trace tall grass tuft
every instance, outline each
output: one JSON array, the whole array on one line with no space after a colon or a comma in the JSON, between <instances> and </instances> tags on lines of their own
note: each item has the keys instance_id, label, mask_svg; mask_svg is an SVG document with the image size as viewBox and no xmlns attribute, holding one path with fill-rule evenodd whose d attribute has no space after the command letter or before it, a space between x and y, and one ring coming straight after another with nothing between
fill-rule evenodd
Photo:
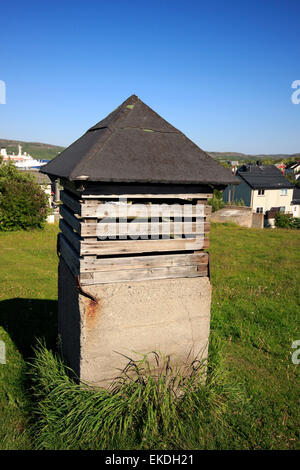
<instances>
[{"instance_id":1,"label":"tall grass tuft","mask_svg":"<svg viewBox=\"0 0 300 470\"><path fill-rule=\"evenodd\" d=\"M60 358L55 356L42 345L39 345L31 370L33 391L36 398L36 421L33 425L37 449L156 449L205 448L212 432L218 432L226 426L226 414L233 404L242 403L243 398L238 388L230 383L222 367L207 368L200 362L193 362L187 365L183 374L179 369L173 368L169 358L165 358L155 352L146 355L139 361L129 360L128 364L111 386L109 390L92 388L85 384L76 384L70 377L66 368Z\"/></svg>"}]
</instances>

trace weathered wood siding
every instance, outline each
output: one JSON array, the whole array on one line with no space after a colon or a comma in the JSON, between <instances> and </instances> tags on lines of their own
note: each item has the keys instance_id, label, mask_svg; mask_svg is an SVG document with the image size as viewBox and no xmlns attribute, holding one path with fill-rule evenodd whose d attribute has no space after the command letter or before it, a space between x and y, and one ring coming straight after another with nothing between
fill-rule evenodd
<instances>
[{"instance_id":1,"label":"weathered wood siding","mask_svg":"<svg viewBox=\"0 0 300 470\"><path fill-rule=\"evenodd\" d=\"M79 275L82 285L138 280L208 276L208 254L203 251L209 249L209 238L211 207L206 204L209 194L178 195L170 194L152 196L138 195L123 197L121 202L112 201L114 196L99 196L81 199L71 192L62 191L60 213L60 253L75 276Z\"/></svg>"}]
</instances>

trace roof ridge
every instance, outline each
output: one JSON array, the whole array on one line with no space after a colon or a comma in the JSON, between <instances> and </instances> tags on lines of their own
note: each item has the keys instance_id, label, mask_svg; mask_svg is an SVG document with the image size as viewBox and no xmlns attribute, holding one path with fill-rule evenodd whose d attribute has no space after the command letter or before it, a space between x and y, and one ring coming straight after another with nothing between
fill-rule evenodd
<instances>
[{"instance_id":1,"label":"roof ridge","mask_svg":"<svg viewBox=\"0 0 300 470\"><path fill-rule=\"evenodd\" d=\"M142 130L150 132L165 134L167 133L171 134L174 133L178 134L182 134L180 131L175 128L174 129L176 130L172 131L159 130L143 127L130 126L122 127L113 127L107 126L107 128L116 130L121 129L133 129Z\"/></svg>"},{"instance_id":2,"label":"roof ridge","mask_svg":"<svg viewBox=\"0 0 300 470\"><path fill-rule=\"evenodd\" d=\"M107 127L110 127L108 123L108 125L98 125L110 119L112 116L117 115L116 120L117 122L127 118L131 111L133 110L136 103L141 102L140 97L139 99L136 95L132 95L128 98L116 108L106 116L93 126L86 131L88 132L93 131ZM128 110L124 116L124 111L125 111L127 110ZM113 126L111 127L115 127L117 126Z\"/></svg>"}]
</instances>

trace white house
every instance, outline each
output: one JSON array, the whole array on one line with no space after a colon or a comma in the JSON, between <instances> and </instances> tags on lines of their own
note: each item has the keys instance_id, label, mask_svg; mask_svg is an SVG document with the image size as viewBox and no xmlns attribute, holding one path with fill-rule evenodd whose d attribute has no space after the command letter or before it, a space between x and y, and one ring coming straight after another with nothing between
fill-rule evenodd
<instances>
[{"instance_id":1,"label":"white house","mask_svg":"<svg viewBox=\"0 0 300 470\"><path fill-rule=\"evenodd\" d=\"M294 188L292 202L292 208L293 216L299 218L300 218L300 188L296 187L298 188Z\"/></svg>"},{"instance_id":2,"label":"white house","mask_svg":"<svg viewBox=\"0 0 300 470\"><path fill-rule=\"evenodd\" d=\"M292 214L293 212L293 206L292 202L294 186L288 179L284 177L280 170L273 165L263 165L259 162L255 165L243 165L237 170L236 175L242 182L236 187L231 186L227 187L223 194L223 198L225 202L231 202L239 200L243 200L246 206L252 207L253 212L265 214L265 226L274 226L274 221L275 213L279 211Z\"/></svg>"}]
</instances>

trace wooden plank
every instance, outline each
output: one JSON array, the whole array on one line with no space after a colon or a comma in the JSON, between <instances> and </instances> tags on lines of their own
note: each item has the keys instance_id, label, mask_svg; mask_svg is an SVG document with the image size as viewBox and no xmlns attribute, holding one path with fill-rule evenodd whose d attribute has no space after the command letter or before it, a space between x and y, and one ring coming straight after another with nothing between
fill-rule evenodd
<instances>
[{"instance_id":1,"label":"wooden plank","mask_svg":"<svg viewBox=\"0 0 300 470\"><path fill-rule=\"evenodd\" d=\"M79 233L81 233L81 220L75 217L73 212L67 208L68 207L64 205L60 205L60 214L67 223L74 229Z\"/></svg>"},{"instance_id":2,"label":"wooden plank","mask_svg":"<svg viewBox=\"0 0 300 470\"><path fill-rule=\"evenodd\" d=\"M136 219L133 219L128 225L127 230L124 222L116 223L108 223L104 222L103 229L107 232L112 234L121 235L128 233L128 227L135 228L130 224L140 224L138 231L139 235L146 235L168 233L168 231L172 234L180 234L184 233L189 234L196 233L197 228L201 228L199 233L208 233L210 229L210 223L206 222L172 222L174 221L166 222L153 222L149 221L145 222L140 222ZM77 219L73 221L64 217L70 225L74 228L84 237L94 237L101 234L101 222L95 223L79 223Z\"/></svg>"},{"instance_id":3,"label":"wooden plank","mask_svg":"<svg viewBox=\"0 0 300 470\"><path fill-rule=\"evenodd\" d=\"M199 266L207 265L208 261L208 254L203 252L196 254L181 254L167 255L145 256L136 256L98 259L92 260L80 259L80 272L111 271L118 270L116 271L131 269L143 269L153 267L159 267L182 266L188 265Z\"/></svg>"},{"instance_id":4,"label":"wooden plank","mask_svg":"<svg viewBox=\"0 0 300 470\"><path fill-rule=\"evenodd\" d=\"M106 271L94 273L92 278L81 278L81 285L91 285L115 282L142 281L148 280L173 278L188 277L198 277L207 276L207 267L202 267L204 268L198 271L197 266L174 266L176 267L161 268L139 269L119 271Z\"/></svg>"},{"instance_id":5,"label":"wooden plank","mask_svg":"<svg viewBox=\"0 0 300 470\"><path fill-rule=\"evenodd\" d=\"M180 204L171 205L163 204L123 204L106 203L94 205L82 204L80 214L82 217L91 218L89 217L100 219L106 217L114 218L137 217L145 218L158 217L202 217L211 214L211 207L203 204L204 208L203 213L199 211L199 205L185 204L180 205Z\"/></svg>"},{"instance_id":6,"label":"wooden plank","mask_svg":"<svg viewBox=\"0 0 300 470\"><path fill-rule=\"evenodd\" d=\"M212 189L208 185L192 184L177 184L155 183L121 183L109 182L109 183L85 181L71 182L63 179L62 184L72 191L79 193L81 197L88 197L96 198L100 196L108 197L110 195L122 196L126 194L130 195L137 194L146 197L149 195L173 195L177 196L179 194L199 194L212 196Z\"/></svg>"},{"instance_id":7,"label":"wooden plank","mask_svg":"<svg viewBox=\"0 0 300 470\"><path fill-rule=\"evenodd\" d=\"M206 216L207 216L207 220L209 220L210 217L208 217L209 216L211 216L212 212L212 206L208 205L207 204L205 211Z\"/></svg>"},{"instance_id":8,"label":"wooden plank","mask_svg":"<svg viewBox=\"0 0 300 470\"><path fill-rule=\"evenodd\" d=\"M63 219L60 219L59 223L59 227L65 237L74 249L79 253L81 248L81 239Z\"/></svg>"},{"instance_id":9,"label":"wooden plank","mask_svg":"<svg viewBox=\"0 0 300 470\"><path fill-rule=\"evenodd\" d=\"M70 209L75 213L81 215L81 205L80 201L76 199L76 198L69 194L65 191L61 191L61 201Z\"/></svg>"},{"instance_id":10,"label":"wooden plank","mask_svg":"<svg viewBox=\"0 0 300 470\"><path fill-rule=\"evenodd\" d=\"M136 193L132 194L100 194L96 196L92 194L83 194L81 198L90 200L94 199L96 200L99 199L105 199L103 200L112 199L116 199L125 198L129 200L136 199L170 199L174 200L178 199L187 200L191 200L195 199L200 200L205 200L205 201L213 196L212 193L197 193L175 194L177 193L171 194L143 194Z\"/></svg>"},{"instance_id":11,"label":"wooden plank","mask_svg":"<svg viewBox=\"0 0 300 470\"><path fill-rule=\"evenodd\" d=\"M105 255L123 253L137 253L163 251L173 251L196 250L207 249L209 246L209 242L207 238L203 240L195 238L190 239L156 240L122 240L91 242L89 243L86 239L80 243L80 255ZM67 233L65 229L63 233ZM70 243L74 246L74 242ZM77 247L78 245L78 239L77 241ZM74 231L73 234L75 236Z\"/></svg>"},{"instance_id":12,"label":"wooden plank","mask_svg":"<svg viewBox=\"0 0 300 470\"><path fill-rule=\"evenodd\" d=\"M66 263L71 271L74 275L74 276L79 275L79 265L80 263L78 255L74 250L62 233L59 234L60 240L60 253Z\"/></svg>"}]
</instances>

